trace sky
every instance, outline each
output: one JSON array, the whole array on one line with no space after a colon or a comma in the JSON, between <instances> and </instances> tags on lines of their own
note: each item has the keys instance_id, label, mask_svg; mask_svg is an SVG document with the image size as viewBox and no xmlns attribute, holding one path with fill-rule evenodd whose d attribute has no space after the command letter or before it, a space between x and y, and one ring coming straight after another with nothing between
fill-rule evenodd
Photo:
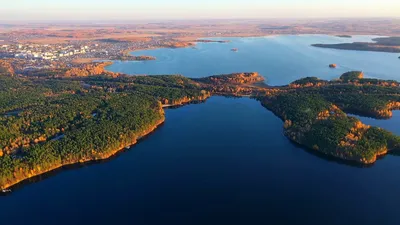
<instances>
[{"instance_id":1,"label":"sky","mask_svg":"<svg viewBox=\"0 0 400 225\"><path fill-rule=\"evenodd\" d=\"M245 18L252 19L275 18L337 18L360 17L400 17L400 0L0 0L0 20L4 21L11 20L124 20L193 19L236 19Z\"/></svg>"}]
</instances>

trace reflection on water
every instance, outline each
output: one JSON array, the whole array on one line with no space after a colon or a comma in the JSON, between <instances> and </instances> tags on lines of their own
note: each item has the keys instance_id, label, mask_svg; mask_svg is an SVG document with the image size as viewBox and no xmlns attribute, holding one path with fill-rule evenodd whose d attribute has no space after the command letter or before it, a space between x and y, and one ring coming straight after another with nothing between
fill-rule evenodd
<instances>
[{"instance_id":1,"label":"reflection on water","mask_svg":"<svg viewBox=\"0 0 400 225\"><path fill-rule=\"evenodd\" d=\"M396 110L392 112L394 113L393 114L392 118L388 119L376 119L368 117L360 116L352 114L348 114L349 116L353 116L361 120L363 123L368 125L380 127L389 131L397 135L400 135L400 110Z\"/></svg>"}]
</instances>

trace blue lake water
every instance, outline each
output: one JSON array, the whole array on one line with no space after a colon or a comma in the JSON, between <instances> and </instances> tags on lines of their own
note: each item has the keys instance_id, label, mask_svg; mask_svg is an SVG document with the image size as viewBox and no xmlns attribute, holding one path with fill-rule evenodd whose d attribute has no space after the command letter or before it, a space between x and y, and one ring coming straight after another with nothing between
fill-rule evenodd
<instances>
[{"instance_id":1,"label":"blue lake water","mask_svg":"<svg viewBox=\"0 0 400 225\"><path fill-rule=\"evenodd\" d=\"M400 112L398 109L397 111L393 111L393 116L391 119L383 120L376 119L372 118L359 116L358 115L348 114L355 117L356 117L362 121L363 123L368 125L380 127L389 131L395 134L400 136Z\"/></svg>"},{"instance_id":2,"label":"blue lake water","mask_svg":"<svg viewBox=\"0 0 400 225\"><path fill-rule=\"evenodd\" d=\"M300 36L281 36L246 38L229 38L221 40L231 40L231 43L199 43L196 48L166 49L160 49L132 52L135 55L149 55L157 57L157 61L133 62L116 62L108 68L113 71L134 74L180 74L190 77L201 77L219 74L238 72L258 72L267 78L267 83L271 85L282 85L287 84L297 79L308 76L315 76L326 79L333 79L350 70L362 70L368 77L400 80L400 62L398 58L400 54L390 53L337 50L312 47L311 44L318 43L334 43L360 41L371 41L372 36L355 36L351 38L343 38L321 35L302 35ZM338 69L327 68L330 63L338 64ZM232 52L231 48L238 48L238 52Z\"/></svg>"},{"instance_id":3,"label":"blue lake water","mask_svg":"<svg viewBox=\"0 0 400 225\"><path fill-rule=\"evenodd\" d=\"M283 122L256 101L248 98L211 97L206 103L189 105L176 109L166 109L166 123L140 143L109 161L61 171L38 182L22 186L10 195L0 198L0 211L1 225L26 224L36 225L55 224L135 224L139 225L180 224L218 225L227 224L314 224L318 225L375 224L400 224L400 216L398 212L400 180L400 156L387 155L371 167L362 168L313 154L293 144L282 135ZM341 38L324 36L283 36L281 37L235 39L229 44L200 44L197 49L166 49L145 51L140 54L156 55L159 60L152 62L121 62L111 66L112 70L140 74L158 74L181 73L193 77L241 71L258 71L268 78L271 84L285 84L306 74L330 79L349 69L363 69L368 75L399 80L399 61L394 54L345 51L311 48L307 44L341 41ZM400 135L400 114L397 110L391 120L361 119L367 124L380 126ZM328 63L337 63L341 66L336 70L327 69ZM258 51L245 58L245 51ZM234 53L229 50L233 47L238 47L240 52ZM318 57L307 51L320 52ZM355 37L361 40L371 37ZM280 57L271 57L272 52Z\"/></svg>"}]
</instances>

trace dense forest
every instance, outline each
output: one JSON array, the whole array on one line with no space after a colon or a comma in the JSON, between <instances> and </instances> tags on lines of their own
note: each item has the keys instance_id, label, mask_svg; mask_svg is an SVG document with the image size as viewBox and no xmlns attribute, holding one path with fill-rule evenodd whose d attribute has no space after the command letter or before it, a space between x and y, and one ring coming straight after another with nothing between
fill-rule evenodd
<instances>
[{"instance_id":1,"label":"dense forest","mask_svg":"<svg viewBox=\"0 0 400 225\"><path fill-rule=\"evenodd\" d=\"M348 50L368 51L387 52L400 52L400 37L381 37L379 38L375 38L371 41L375 41L373 42L356 42L350 43L328 44L313 44L312 46L316 47L329 48Z\"/></svg>"},{"instance_id":2,"label":"dense forest","mask_svg":"<svg viewBox=\"0 0 400 225\"><path fill-rule=\"evenodd\" d=\"M365 163L373 163L377 156L400 147L400 138L382 129L365 125L355 118L347 116L346 112L367 115L377 118L390 118L392 110L400 108L400 91L398 82L363 78L362 72L350 72L343 75L338 80L327 81L312 77L303 78L283 87L270 87L258 84L264 80L258 73L239 73L196 79L191 79L178 75L140 76L104 73L86 76L62 76L44 71L21 75L10 74L9 70L0 70L0 128L0 188L6 188L23 180L65 165L108 158L125 147L135 144L138 139L152 131L165 120L163 107L201 101L212 95L245 96L254 96L284 121L284 133L291 140L322 153L344 159Z\"/></svg>"},{"instance_id":3,"label":"dense forest","mask_svg":"<svg viewBox=\"0 0 400 225\"><path fill-rule=\"evenodd\" d=\"M161 103L178 104L204 100L210 95L207 91L200 89L196 83L181 76L161 76L123 77L114 78L107 76L96 76L68 78L53 78L37 76L33 77L29 76L21 77L2 73L0 80L0 187L3 188L35 175L69 164L107 158L125 147L133 144L141 137L150 132L164 121L164 114Z\"/></svg>"},{"instance_id":4,"label":"dense forest","mask_svg":"<svg viewBox=\"0 0 400 225\"><path fill-rule=\"evenodd\" d=\"M373 163L378 156L387 153L387 151L400 148L400 138L382 129L365 125L356 118L347 116L345 112L349 112L361 115L384 119L392 117L392 110L400 109L400 91L399 84L395 81L387 81L372 79L364 79L362 72L354 71L343 74L338 80L326 81L313 77L304 78L294 82L279 92L258 98L266 108L271 110L285 121L285 135L292 140L309 148L332 156L364 163Z\"/></svg>"}]
</instances>

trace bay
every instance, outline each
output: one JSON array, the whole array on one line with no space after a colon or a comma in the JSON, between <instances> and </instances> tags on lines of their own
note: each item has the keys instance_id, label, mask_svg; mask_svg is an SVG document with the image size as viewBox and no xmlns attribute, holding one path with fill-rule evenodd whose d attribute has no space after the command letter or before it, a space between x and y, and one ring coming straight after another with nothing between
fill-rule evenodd
<instances>
[{"instance_id":1,"label":"bay","mask_svg":"<svg viewBox=\"0 0 400 225\"><path fill-rule=\"evenodd\" d=\"M345 72L352 70L359 70L364 72L366 77L374 78L400 80L400 65L399 54L393 53L371 52L354 51L318 48L310 45L320 42L324 44L359 41L368 41L377 36L355 36L351 38L342 38L324 35L298 35L296 36L280 36L245 38L220 38L214 40L230 40L230 43L198 43L196 48L160 49L131 52L135 55L148 55L156 57L156 61L143 61L139 62L119 61L108 67L111 71L132 74L146 74L150 75L171 74L181 74L188 77L199 77L238 72L258 72L266 78L269 85L285 85L297 79L309 76L314 76L325 79L335 79ZM331 69L327 66L333 63L338 64L338 69ZM238 52L231 51L232 48L237 48Z\"/></svg>"}]
</instances>

